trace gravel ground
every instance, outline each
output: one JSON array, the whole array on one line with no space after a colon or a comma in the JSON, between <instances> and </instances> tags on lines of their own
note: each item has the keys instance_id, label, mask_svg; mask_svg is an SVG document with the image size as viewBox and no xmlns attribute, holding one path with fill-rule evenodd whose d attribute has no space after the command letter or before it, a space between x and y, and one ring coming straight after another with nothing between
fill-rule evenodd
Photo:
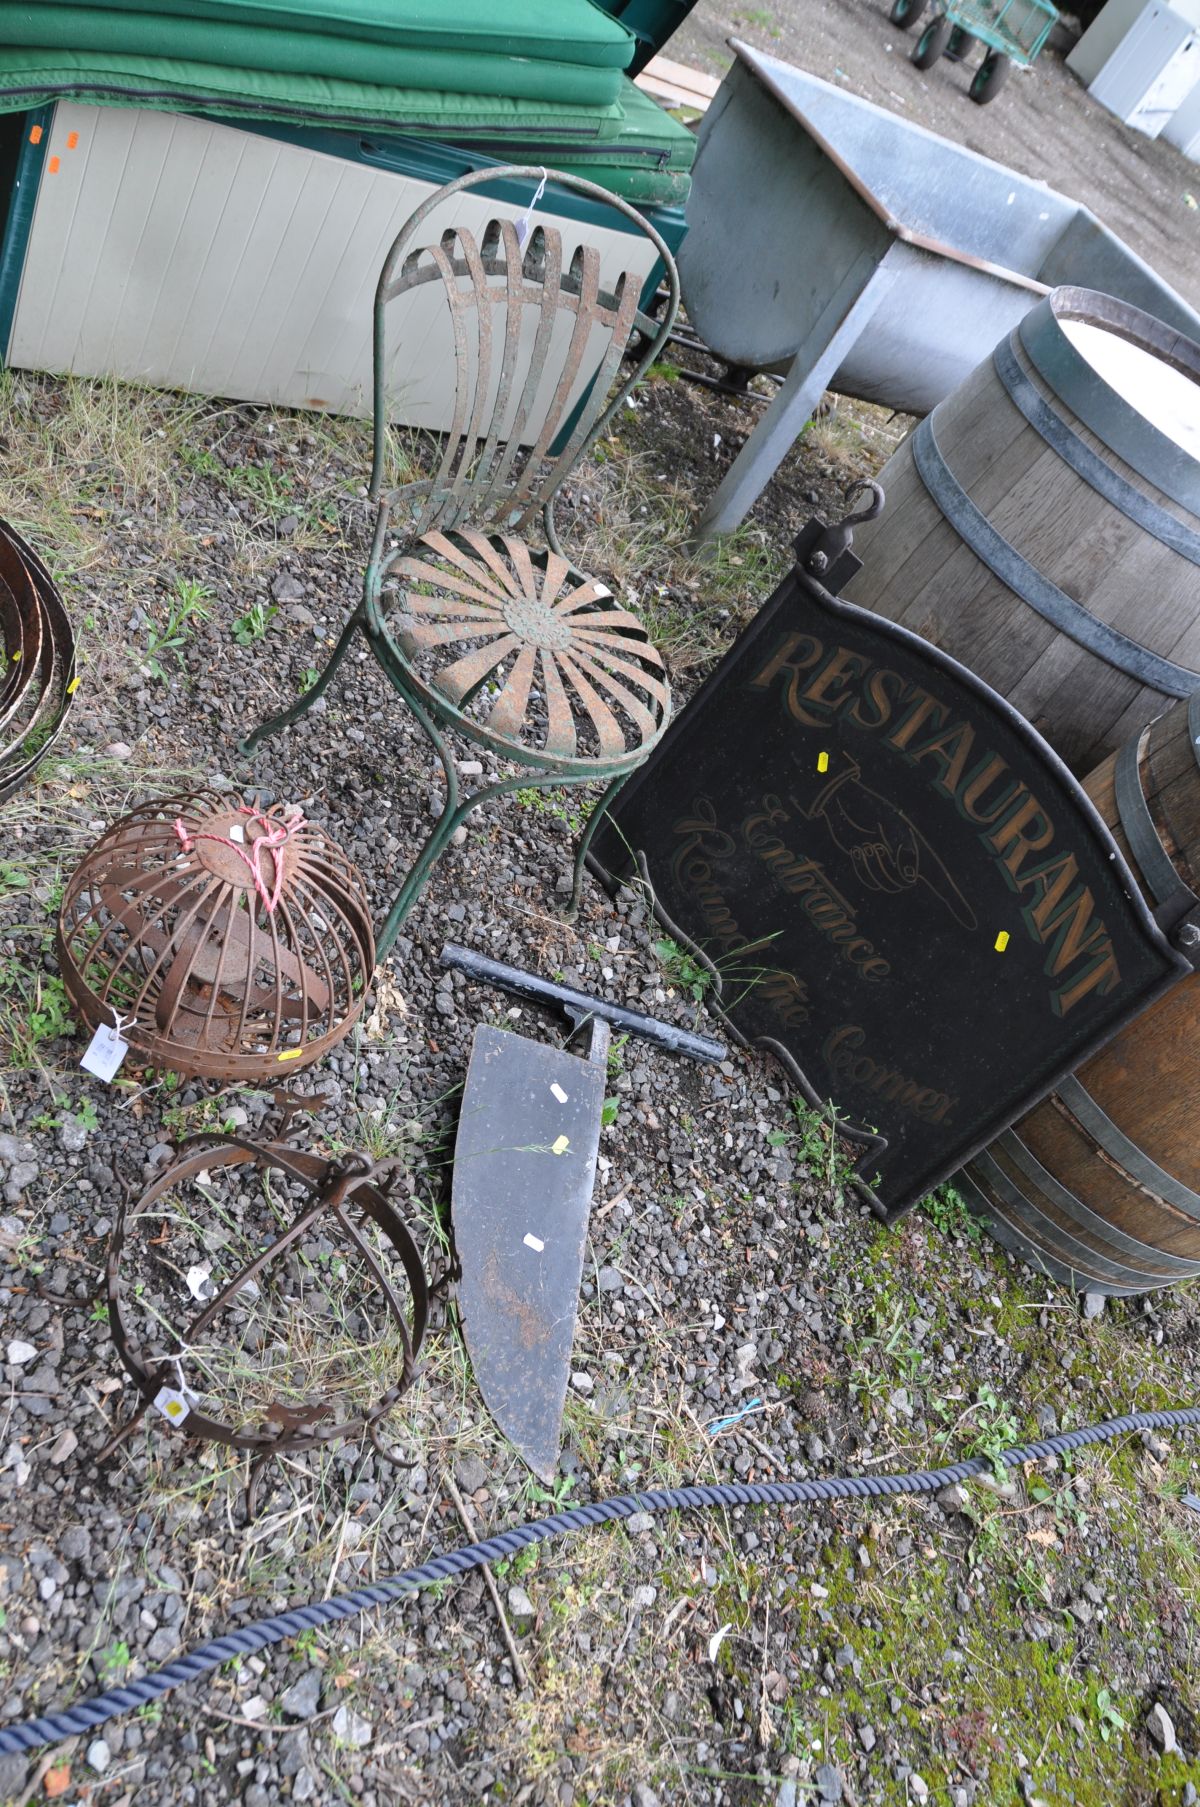
<instances>
[{"instance_id":1,"label":"gravel ground","mask_svg":"<svg viewBox=\"0 0 1200 1807\"><path fill-rule=\"evenodd\" d=\"M532 1483L483 1413L452 1322L436 1317L420 1379L386 1425L400 1470L355 1441L267 1474L258 1519L245 1523L244 1464L150 1424L101 1466L94 1457L130 1404L94 1294L115 1200L113 1166L135 1184L192 1128L263 1121L266 1097L183 1084L127 1067L110 1090L81 1075L48 932L61 881L99 831L134 799L200 780L241 787L236 735L300 688L353 602L364 549L366 436L360 426L11 375L0 390L1 507L52 561L80 629L85 681L68 735L31 787L0 812L0 1035L4 1402L0 1454L0 1724L67 1703L234 1624L392 1572L465 1540L450 1481L482 1528L497 1529L561 1503L691 1479L892 1471L1196 1394L1196 1301L1189 1289L1082 1318L1077 1303L1001 1256L949 1196L885 1233L847 1199L842 1155L817 1122L792 1110L775 1069L740 1053L712 1072L628 1042L614 1060L560 1473L551 1488ZM36 1762L0 1759L0 1801L272 1802L795 1803L1194 1802L1200 1781L1200 1704L1196 1660L1200 1522L1182 1496L1198 1483L1191 1442L1152 1439L932 1500L775 1515L746 1511L642 1522L553 1545L497 1577L525 1673L518 1677L480 1577L248 1662ZM443 1251L455 1102L477 1022L512 1022L510 1001L440 973L436 955L449 937L680 1023L713 1028L637 897L589 890L574 928L559 914L578 802L568 793L495 805L443 859L376 988L366 1027L303 1082L331 1096L307 1143L404 1157L409 1218L436 1269ZM688 563L680 539L753 416L667 373L575 484L568 542L595 556L668 647L682 696L769 586L791 532L851 476L880 464L905 423L845 406L809 432L715 568ZM355 659L302 727L264 750L255 776L278 797L303 802L360 865L380 914L439 802L429 754L373 668ZM367 1331L335 1326L327 1342L351 1363ZM550 1040L557 1026L524 1009L520 1029Z\"/></svg>"}]
</instances>

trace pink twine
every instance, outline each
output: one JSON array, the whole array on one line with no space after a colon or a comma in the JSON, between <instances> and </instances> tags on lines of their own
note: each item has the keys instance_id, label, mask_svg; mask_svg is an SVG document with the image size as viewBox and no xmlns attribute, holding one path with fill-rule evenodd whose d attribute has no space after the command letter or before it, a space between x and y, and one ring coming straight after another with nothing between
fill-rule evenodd
<instances>
[{"instance_id":1,"label":"pink twine","mask_svg":"<svg viewBox=\"0 0 1200 1807\"><path fill-rule=\"evenodd\" d=\"M299 810L284 823L273 819L243 804L241 811L250 818L247 827L260 823L267 832L248 842L248 848L226 837L201 831L190 833L180 818L176 820L174 827L184 852L190 853L195 843L202 840L215 842L232 850L248 868L257 895L268 913L274 913L281 895L283 876L283 861L277 858L274 862L274 887L269 893L261 869L262 854L266 852L275 853L285 845L295 833L308 824Z\"/></svg>"}]
</instances>

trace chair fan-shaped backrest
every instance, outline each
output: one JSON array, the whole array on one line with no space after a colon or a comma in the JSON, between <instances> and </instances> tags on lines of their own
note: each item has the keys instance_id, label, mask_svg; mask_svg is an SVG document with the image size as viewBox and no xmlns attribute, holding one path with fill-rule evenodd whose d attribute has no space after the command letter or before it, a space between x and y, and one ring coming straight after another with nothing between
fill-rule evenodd
<instances>
[{"instance_id":1,"label":"chair fan-shaped backrest","mask_svg":"<svg viewBox=\"0 0 1200 1807\"><path fill-rule=\"evenodd\" d=\"M453 410L435 475L396 493L413 501L413 531L420 533L465 519L526 529L659 351L670 330L679 298L672 255L658 233L635 210L596 186L550 172L491 168L451 184L429 198L399 233L382 270L375 303L375 450L371 495L380 493L388 413L387 382L406 378L405 298L434 284L447 319L454 363ZM651 243L667 273L668 306L663 319L650 319L638 305L646 274L626 269L604 281L602 253L567 222L554 223L542 215L524 243L512 219L495 215L477 232L459 221L448 226L436 242L421 242L420 228L435 210L467 187L513 175L536 181L544 173L555 183L589 193L632 220ZM633 331L641 330L645 346L620 375Z\"/></svg>"}]
</instances>

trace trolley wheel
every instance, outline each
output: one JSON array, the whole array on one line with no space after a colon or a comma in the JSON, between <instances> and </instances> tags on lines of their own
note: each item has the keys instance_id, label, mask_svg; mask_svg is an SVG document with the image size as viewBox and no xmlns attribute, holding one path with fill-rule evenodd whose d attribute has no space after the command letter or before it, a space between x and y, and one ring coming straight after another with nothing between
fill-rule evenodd
<instances>
[{"instance_id":1,"label":"trolley wheel","mask_svg":"<svg viewBox=\"0 0 1200 1807\"><path fill-rule=\"evenodd\" d=\"M906 30L916 23L927 5L927 0L894 0L889 15L890 22L902 29Z\"/></svg>"},{"instance_id":2,"label":"trolley wheel","mask_svg":"<svg viewBox=\"0 0 1200 1807\"><path fill-rule=\"evenodd\" d=\"M942 57L950 38L952 29L950 21L944 16L938 16L928 24L917 43L910 60L919 70L928 70Z\"/></svg>"},{"instance_id":3,"label":"trolley wheel","mask_svg":"<svg viewBox=\"0 0 1200 1807\"><path fill-rule=\"evenodd\" d=\"M1006 82L1012 66L1011 58L1004 53L992 52L985 59L973 77L969 90L969 97L976 103L982 105L992 100Z\"/></svg>"},{"instance_id":4,"label":"trolley wheel","mask_svg":"<svg viewBox=\"0 0 1200 1807\"><path fill-rule=\"evenodd\" d=\"M974 41L969 33L963 27L955 25L952 29L945 53L947 60L952 61L961 61L968 54Z\"/></svg>"}]
</instances>

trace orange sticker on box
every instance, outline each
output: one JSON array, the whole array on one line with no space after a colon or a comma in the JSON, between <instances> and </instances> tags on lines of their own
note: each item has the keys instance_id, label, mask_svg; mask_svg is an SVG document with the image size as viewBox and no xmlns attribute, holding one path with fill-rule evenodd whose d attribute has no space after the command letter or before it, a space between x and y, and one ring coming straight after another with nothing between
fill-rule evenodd
<instances>
[{"instance_id":1,"label":"orange sticker on box","mask_svg":"<svg viewBox=\"0 0 1200 1807\"><path fill-rule=\"evenodd\" d=\"M48 166L48 173L52 175L59 172L60 160L58 156L53 156L49 159Z\"/></svg>"},{"instance_id":2,"label":"orange sticker on box","mask_svg":"<svg viewBox=\"0 0 1200 1807\"><path fill-rule=\"evenodd\" d=\"M29 142L35 146L40 143L43 135L43 129L41 125L36 125L31 129Z\"/></svg>"},{"instance_id":3,"label":"orange sticker on box","mask_svg":"<svg viewBox=\"0 0 1200 1807\"><path fill-rule=\"evenodd\" d=\"M79 135L77 131L73 131L68 134L66 142L66 148L71 151L78 147Z\"/></svg>"}]
</instances>

